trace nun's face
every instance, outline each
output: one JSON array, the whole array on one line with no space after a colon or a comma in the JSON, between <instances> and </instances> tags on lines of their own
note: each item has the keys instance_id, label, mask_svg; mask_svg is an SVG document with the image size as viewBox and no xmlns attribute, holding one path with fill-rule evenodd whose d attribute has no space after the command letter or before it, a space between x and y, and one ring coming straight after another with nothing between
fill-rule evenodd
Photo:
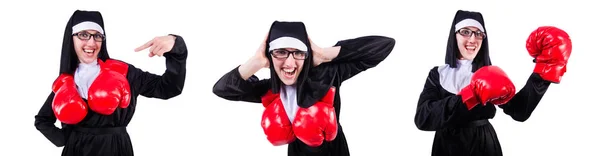
<instances>
[{"instance_id":1,"label":"nun's face","mask_svg":"<svg viewBox=\"0 0 600 156\"><path fill-rule=\"evenodd\" d=\"M298 50L294 48L284 48L280 49L276 49L270 52L273 62L273 66L280 80L286 85L294 85L296 82L300 72L302 71L303 65L305 60L303 59L307 58L307 53Z\"/></svg>"},{"instance_id":2,"label":"nun's face","mask_svg":"<svg viewBox=\"0 0 600 156\"><path fill-rule=\"evenodd\" d=\"M97 60L98 58L99 51L101 50L101 47L104 37L103 35L94 30L85 30L87 31L82 31L77 33L73 35L74 48L78 57L79 61L82 63L91 63Z\"/></svg>"},{"instance_id":3,"label":"nun's face","mask_svg":"<svg viewBox=\"0 0 600 156\"><path fill-rule=\"evenodd\" d=\"M464 27L466 28L459 29L459 30L456 34L456 38L459 50L461 55L461 59L473 60L479 51L481 47L482 42L485 37L485 33L481 32L478 28L472 27Z\"/></svg>"}]
</instances>

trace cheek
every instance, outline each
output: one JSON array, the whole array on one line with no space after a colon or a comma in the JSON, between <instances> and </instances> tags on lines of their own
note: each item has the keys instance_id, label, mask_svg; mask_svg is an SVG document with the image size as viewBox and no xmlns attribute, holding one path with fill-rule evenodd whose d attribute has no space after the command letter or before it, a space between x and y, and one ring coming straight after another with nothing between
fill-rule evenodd
<instances>
[{"instance_id":1,"label":"cheek","mask_svg":"<svg viewBox=\"0 0 600 156\"><path fill-rule=\"evenodd\" d=\"M461 45L464 45L465 41L462 37L457 37L457 45L460 47L464 47Z\"/></svg>"},{"instance_id":2,"label":"cheek","mask_svg":"<svg viewBox=\"0 0 600 156\"><path fill-rule=\"evenodd\" d=\"M277 59L273 58L272 60L274 69L278 71L279 71L279 68L280 70L282 65L283 63L283 62Z\"/></svg>"},{"instance_id":3,"label":"cheek","mask_svg":"<svg viewBox=\"0 0 600 156\"><path fill-rule=\"evenodd\" d=\"M303 67L301 66L300 65L297 69L296 75L297 75L301 74L299 73L302 72Z\"/></svg>"},{"instance_id":4,"label":"cheek","mask_svg":"<svg viewBox=\"0 0 600 156\"><path fill-rule=\"evenodd\" d=\"M296 64L299 70L300 69L302 68L304 64L304 60L296 60Z\"/></svg>"},{"instance_id":5,"label":"cheek","mask_svg":"<svg viewBox=\"0 0 600 156\"><path fill-rule=\"evenodd\" d=\"M73 42L75 51L78 52L82 49L82 44L79 42Z\"/></svg>"},{"instance_id":6,"label":"cheek","mask_svg":"<svg viewBox=\"0 0 600 156\"><path fill-rule=\"evenodd\" d=\"M477 46L478 44L477 49L478 52L480 48L481 50L482 44L483 41L481 40L482 41L477 41Z\"/></svg>"},{"instance_id":7,"label":"cheek","mask_svg":"<svg viewBox=\"0 0 600 156\"><path fill-rule=\"evenodd\" d=\"M462 38L457 34L455 37L457 44L459 44L460 45L462 41L461 40Z\"/></svg>"}]
</instances>

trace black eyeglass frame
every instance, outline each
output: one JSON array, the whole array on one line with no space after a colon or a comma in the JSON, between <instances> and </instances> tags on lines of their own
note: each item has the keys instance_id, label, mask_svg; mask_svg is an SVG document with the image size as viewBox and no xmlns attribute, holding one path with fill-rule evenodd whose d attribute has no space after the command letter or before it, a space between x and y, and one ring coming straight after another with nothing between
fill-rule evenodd
<instances>
[{"instance_id":1,"label":"black eyeglass frame","mask_svg":"<svg viewBox=\"0 0 600 156\"><path fill-rule=\"evenodd\" d=\"M281 59L286 58L286 59L289 58L290 54L293 54L292 57L297 60L303 60L307 58L308 56L308 52L304 51L297 50L295 51L291 51L284 49L275 49L270 51L269 50L269 54L275 58ZM279 56L274 53L279 51L282 51L286 54ZM302 55L303 53L303 56L296 56L298 55Z\"/></svg>"},{"instance_id":2,"label":"black eyeglass frame","mask_svg":"<svg viewBox=\"0 0 600 156\"><path fill-rule=\"evenodd\" d=\"M106 37L102 34L98 33L93 34L83 31L81 32L80 32L73 34L73 36L77 36L80 40L84 40L86 41L92 38L93 36L94 41L99 42L100 42L104 41Z\"/></svg>"},{"instance_id":3,"label":"black eyeglass frame","mask_svg":"<svg viewBox=\"0 0 600 156\"><path fill-rule=\"evenodd\" d=\"M474 35L475 35L475 38L478 39L482 40L486 38L487 36L485 32L479 31L475 31L465 28L461 28L463 29L460 29L455 33L459 34L464 37L470 37Z\"/></svg>"}]
</instances>

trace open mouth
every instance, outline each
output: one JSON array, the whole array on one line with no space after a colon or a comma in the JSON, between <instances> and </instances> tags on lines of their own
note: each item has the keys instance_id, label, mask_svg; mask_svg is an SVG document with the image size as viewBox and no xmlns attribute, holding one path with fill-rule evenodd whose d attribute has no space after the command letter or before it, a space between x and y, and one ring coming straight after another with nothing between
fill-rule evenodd
<instances>
[{"instance_id":1,"label":"open mouth","mask_svg":"<svg viewBox=\"0 0 600 156\"><path fill-rule=\"evenodd\" d=\"M478 47L474 45L466 45L465 48L468 52L473 53L474 53L476 48Z\"/></svg>"},{"instance_id":2,"label":"open mouth","mask_svg":"<svg viewBox=\"0 0 600 156\"><path fill-rule=\"evenodd\" d=\"M83 50L86 55L89 56L93 56L93 55L95 51L95 49L86 49L84 48Z\"/></svg>"},{"instance_id":3,"label":"open mouth","mask_svg":"<svg viewBox=\"0 0 600 156\"><path fill-rule=\"evenodd\" d=\"M294 78L297 71L297 68L284 68L282 69L284 77L289 78Z\"/></svg>"}]
</instances>

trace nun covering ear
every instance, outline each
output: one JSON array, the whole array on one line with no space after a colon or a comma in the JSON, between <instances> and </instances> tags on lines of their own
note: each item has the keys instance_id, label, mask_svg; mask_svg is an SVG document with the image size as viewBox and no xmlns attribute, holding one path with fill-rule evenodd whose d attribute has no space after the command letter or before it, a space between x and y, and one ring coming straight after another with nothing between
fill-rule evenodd
<instances>
[{"instance_id":1,"label":"nun covering ear","mask_svg":"<svg viewBox=\"0 0 600 156\"><path fill-rule=\"evenodd\" d=\"M306 51L308 54L303 64L302 70L297 80L297 102L300 107L307 108L313 105L318 100L325 95L331 85L330 83L324 82L312 82L316 80L313 80L308 77L312 67L313 57L313 52L309 42L307 32L304 23L300 22L274 21L271 27L267 41L265 54L269 60L270 65L271 85L272 93L279 93L282 83L277 74L273 66L273 58L270 56L269 51L284 47L294 47L297 49ZM294 42L299 41L301 42Z\"/></svg>"},{"instance_id":2,"label":"nun covering ear","mask_svg":"<svg viewBox=\"0 0 600 156\"><path fill-rule=\"evenodd\" d=\"M383 36L366 36L338 41L334 46L324 48L322 52L337 53L336 57L315 67L311 66L316 52L311 46L303 22L275 21L272 25L266 42L267 46L264 53L271 64L269 68L271 73L270 79L259 79L255 74L244 80L243 76L249 71L255 72L259 69L248 69L254 64L252 60L234 68L220 78L213 87L213 93L219 97L228 100L261 103L267 108L275 103L282 103L284 108L277 110L285 114L278 117L277 123L270 123L281 125L279 134L285 134L280 138L288 147L288 156L315 155L328 155L349 156L349 150L340 122L340 110L341 106L340 89L342 82L379 64L391 53L395 44L395 39ZM324 132L324 140L319 146L313 146L314 142L306 143L292 135L291 140L287 134L298 117L294 113L303 109L312 107L330 93L330 88L335 88L335 93L332 94L333 100L333 106L337 127L337 131L334 139L327 141L327 136L332 133ZM296 91L289 91L294 87L285 86L278 77L273 66L272 56L268 54L269 50L282 47L280 43L286 43L286 47L293 47L297 49L302 49L306 46L308 57L304 61L303 67L296 82ZM289 100L289 93L296 93L297 99L295 104ZM279 146L282 142L276 142L273 146ZM270 103L264 101L276 100ZM364 104L367 108L371 104ZM268 140L272 141L270 137L266 136ZM253 60L257 63L262 60Z\"/></svg>"},{"instance_id":3,"label":"nun covering ear","mask_svg":"<svg viewBox=\"0 0 600 156\"><path fill-rule=\"evenodd\" d=\"M169 52L164 53L166 61L166 70L162 75L158 75L144 71L132 65L120 60L110 58L107 51L107 39L102 40L102 44L96 62L87 64L80 62L76 52L73 38L81 31L94 30L108 37L104 27L104 23L101 13L97 11L76 10L68 21L64 32L60 63L60 70L58 78L53 82L51 91L35 118L34 126L53 144L58 147L63 147L61 156L112 156L134 156L132 144L127 127L133 117L137 103L137 97L141 95L150 98L169 99L181 94L185 82L186 70L187 48L183 38L177 35L162 36L157 38L162 44L156 45L171 47ZM60 128L53 125L58 121L62 122ZM42 88L50 89L49 85ZM104 94L108 92L112 94Z\"/></svg>"}]
</instances>

